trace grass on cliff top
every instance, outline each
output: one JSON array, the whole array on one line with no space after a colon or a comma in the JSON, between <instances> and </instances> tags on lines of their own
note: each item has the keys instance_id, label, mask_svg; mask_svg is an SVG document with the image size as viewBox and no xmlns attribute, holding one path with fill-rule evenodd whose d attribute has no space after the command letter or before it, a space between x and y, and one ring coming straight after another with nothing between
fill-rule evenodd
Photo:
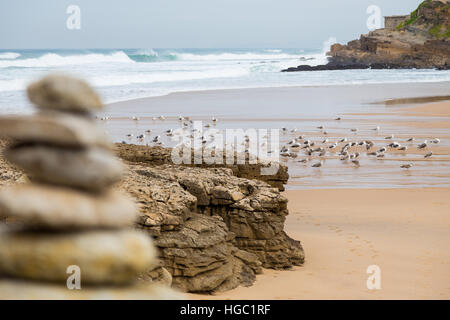
<instances>
[{"instance_id":1,"label":"grass on cliff top","mask_svg":"<svg viewBox=\"0 0 450 320\"><path fill-rule=\"evenodd\" d=\"M445 12L450 10L450 4L446 4L441 6L436 13L437 15L437 19L428 31L430 35L438 39L444 38L448 38L450 35L450 27L445 28L445 27L442 23L438 23L442 20L441 12ZM402 29L417 22L421 16L419 13L420 9L425 7L428 8L432 7L432 0L425 0L410 14L410 18L396 26L397 31Z\"/></svg>"},{"instance_id":2,"label":"grass on cliff top","mask_svg":"<svg viewBox=\"0 0 450 320\"><path fill-rule=\"evenodd\" d=\"M425 7L431 4L432 0L426 0L419 4L419 5L415 10L411 12L410 17L409 19L403 22L396 26L396 30L399 30L405 27L414 23L418 20L419 16L419 12L418 14L420 8Z\"/></svg>"}]
</instances>

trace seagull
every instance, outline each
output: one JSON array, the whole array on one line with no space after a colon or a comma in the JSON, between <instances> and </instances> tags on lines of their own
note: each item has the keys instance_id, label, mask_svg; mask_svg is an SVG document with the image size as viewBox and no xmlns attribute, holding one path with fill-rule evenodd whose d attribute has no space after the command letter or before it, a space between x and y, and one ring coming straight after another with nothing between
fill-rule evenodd
<instances>
[{"instance_id":1,"label":"seagull","mask_svg":"<svg viewBox=\"0 0 450 320\"><path fill-rule=\"evenodd\" d=\"M381 148L377 151L380 153L382 153L386 152L387 149L384 147Z\"/></svg>"},{"instance_id":2,"label":"seagull","mask_svg":"<svg viewBox=\"0 0 450 320\"><path fill-rule=\"evenodd\" d=\"M153 131L149 129L149 130L144 131L146 132L144 133L149 134Z\"/></svg>"},{"instance_id":3,"label":"seagull","mask_svg":"<svg viewBox=\"0 0 450 320\"><path fill-rule=\"evenodd\" d=\"M394 135L392 134L389 136L385 137L386 140L390 140L394 138Z\"/></svg>"},{"instance_id":4,"label":"seagull","mask_svg":"<svg viewBox=\"0 0 450 320\"><path fill-rule=\"evenodd\" d=\"M159 134L157 137L156 135L152 141L153 142L158 142L160 138Z\"/></svg>"},{"instance_id":5,"label":"seagull","mask_svg":"<svg viewBox=\"0 0 450 320\"><path fill-rule=\"evenodd\" d=\"M405 164L400 166L401 168L408 169L412 167L414 165L411 163L407 164Z\"/></svg>"},{"instance_id":6,"label":"seagull","mask_svg":"<svg viewBox=\"0 0 450 320\"><path fill-rule=\"evenodd\" d=\"M347 140L347 138L343 138L338 142L346 142Z\"/></svg>"},{"instance_id":7,"label":"seagull","mask_svg":"<svg viewBox=\"0 0 450 320\"><path fill-rule=\"evenodd\" d=\"M357 166L360 166L360 164L359 160L354 160L351 162Z\"/></svg>"},{"instance_id":8,"label":"seagull","mask_svg":"<svg viewBox=\"0 0 450 320\"><path fill-rule=\"evenodd\" d=\"M332 149L333 149L337 147L337 143L333 143L335 144L332 144L327 148Z\"/></svg>"},{"instance_id":9,"label":"seagull","mask_svg":"<svg viewBox=\"0 0 450 320\"><path fill-rule=\"evenodd\" d=\"M349 131L353 132L357 132L359 130L357 128L353 128Z\"/></svg>"},{"instance_id":10,"label":"seagull","mask_svg":"<svg viewBox=\"0 0 450 320\"><path fill-rule=\"evenodd\" d=\"M406 151L407 150L407 146L403 146L397 149L401 151Z\"/></svg>"},{"instance_id":11,"label":"seagull","mask_svg":"<svg viewBox=\"0 0 450 320\"><path fill-rule=\"evenodd\" d=\"M321 126L316 127L319 129L324 129L324 126L321 125Z\"/></svg>"},{"instance_id":12,"label":"seagull","mask_svg":"<svg viewBox=\"0 0 450 320\"><path fill-rule=\"evenodd\" d=\"M425 142L419 145L418 146L419 149L423 149L427 147L427 143L425 140Z\"/></svg>"},{"instance_id":13,"label":"seagull","mask_svg":"<svg viewBox=\"0 0 450 320\"><path fill-rule=\"evenodd\" d=\"M326 138L321 142L324 144L328 142L329 141L328 138Z\"/></svg>"},{"instance_id":14,"label":"seagull","mask_svg":"<svg viewBox=\"0 0 450 320\"><path fill-rule=\"evenodd\" d=\"M308 162L308 159L304 158L306 159L302 159L296 162L302 163L304 163Z\"/></svg>"},{"instance_id":15,"label":"seagull","mask_svg":"<svg viewBox=\"0 0 450 320\"><path fill-rule=\"evenodd\" d=\"M378 131L380 130L380 126L378 126L374 128L371 130Z\"/></svg>"},{"instance_id":16,"label":"seagull","mask_svg":"<svg viewBox=\"0 0 450 320\"><path fill-rule=\"evenodd\" d=\"M385 154L383 153L378 153L377 156L377 158L381 158L385 157Z\"/></svg>"},{"instance_id":17,"label":"seagull","mask_svg":"<svg viewBox=\"0 0 450 320\"><path fill-rule=\"evenodd\" d=\"M159 118L161 120L165 120L165 117L162 115L160 115Z\"/></svg>"},{"instance_id":18,"label":"seagull","mask_svg":"<svg viewBox=\"0 0 450 320\"><path fill-rule=\"evenodd\" d=\"M126 135L128 138L132 138L133 136L133 134L128 134Z\"/></svg>"},{"instance_id":19,"label":"seagull","mask_svg":"<svg viewBox=\"0 0 450 320\"><path fill-rule=\"evenodd\" d=\"M339 121L343 119L341 117L337 117L335 120Z\"/></svg>"},{"instance_id":20,"label":"seagull","mask_svg":"<svg viewBox=\"0 0 450 320\"><path fill-rule=\"evenodd\" d=\"M412 138L407 139L407 142L413 142L415 140L414 137L410 137Z\"/></svg>"},{"instance_id":21,"label":"seagull","mask_svg":"<svg viewBox=\"0 0 450 320\"><path fill-rule=\"evenodd\" d=\"M425 158L430 158L433 154L433 152L431 152L427 153L424 157Z\"/></svg>"},{"instance_id":22,"label":"seagull","mask_svg":"<svg viewBox=\"0 0 450 320\"><path fill-rule=\"evenodd\" d=\"M134 116L133 115L132 120L138 121L141 119L138 117Z\"/></svg>"},{"instance_id":23,"label":"seagull","mask_svg":"<svg viewBox=\"0 0 450 320\"><path fill-rule=\"evenodd\" d=\"M440 139L436 138L432 140L429 142L436 144L440 143Z\"/></svg>"},{"instance_id":24,"label":"seagull","mask_svg":"<svg viewBox=\"0 0 450 320\"><path fill-rule=\"evenodd\" d=\"M321 160L318 162L313 164L312 167L319 168L317 167L322 167L323 163L323 160Z\"/></svg>"}]
</instances>

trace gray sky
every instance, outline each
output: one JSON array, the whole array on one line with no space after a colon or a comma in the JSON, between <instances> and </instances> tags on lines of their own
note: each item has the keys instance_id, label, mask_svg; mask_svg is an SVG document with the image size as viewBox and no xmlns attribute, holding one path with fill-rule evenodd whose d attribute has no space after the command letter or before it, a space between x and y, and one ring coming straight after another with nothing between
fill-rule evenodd
<instances>
[{"instance_id":1,"label":"gray sky","mask_svg":"<svg viewBox=\"0 0 450 320\"><path fill-rule=\"evenodd\" d=\"M366 10L369 5L378 5L382 11L382 15L406 14L415 9L422 0L241 0L0 0L0 48L5 49L40 48L231 48L281 47L302 48L317 48L322 46L323 41L333 36L341 43L357 38L362 33L367 33L366 21L368 17ZM71 4L78 5L81 9L81 30L67 30L66 23L68 16L66 9Z\"/></svg>"}]
</instances>

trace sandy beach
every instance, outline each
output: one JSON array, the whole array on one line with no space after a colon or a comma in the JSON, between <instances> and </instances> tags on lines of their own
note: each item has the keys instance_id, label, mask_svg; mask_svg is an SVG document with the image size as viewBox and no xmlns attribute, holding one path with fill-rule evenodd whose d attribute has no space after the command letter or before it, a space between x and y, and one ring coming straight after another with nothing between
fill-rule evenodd
<instances>
[{"instance_id":1,"label":"sandy beach","mask_svg":"<svg viewBox=\"0 0 450 320\"><path fill-rule=\"evenodd\" d=\"M371 159L360 146L351 148L351 152L361 151L360 167L342 162L333 150L325 158L325 165L319 169L311 168L311 163L299 164L296 159L284 159L291 176L286 193L290 213L285 224L286 231L292 238L301 240L306 252L306 264L289 271L264 270L252 287L241 287L215 296L190 294L191 299L450 299L450 256L447 247L450 242L450 197L450 102L443 100L449 83L423 84L370 85L358 87L342 86L323 88L279 88L187 93L111 105L111 114L119 118L125 107L144 118L134 127L137 131L156 122L149 119L155 108L163 106L168 118L164 124L156 123L156 127L169 127L176 122L175 114L183 114L178 105L182 99L187 106L199 105L193 118L206 120L213 114L207 109L216 98L219 105L215 110L222 117L219 126L259 126L297 128L296 132L289 132L281 137L283 144L300 134L314 141L320 141L326 137L332 142L344 137L353 140L371 139L379 147L391 142L384 137L389 134L395 134L395 140L408 146L408 151L388 150L384 159ZM381 290L369 290L366 285L367 267L375 264L381 269ZM127 117L107 124L112 134L130 129ZM256 117L237 116L241 107L259 104L261 113ZM295 111L295 99L321 106L300 114ZM416 147L420 142L439 137L441 142L421 150ZM279 117L273 112L274 102L282 102ZM399 165L412 162L415 166L410 170L402 170ZM319 124L325 126L328 132L326 136L318 128ZM431 150L434 156L426 159L424 155ZM350 132L350 128L359 128L357 133ZM404 142L411 137L415 139L412 143ZM380 126L382 130L374 131L374 126ZM340 121L333 120L337 116L342 117Z\"/></svg>"},{"instance_id":2,"label":"sandy beach","mask_svg":"<svg viewBox=\"0 0 450 320\"><path fill-rule=\"evenodd\" d=\"M450 299L450 255L447 248L450 238L449 229L450 225L449 214L450 210L449 189L430 189L383 189L299 190L286 192L289 202L290 213L285 224L288 234L295 239L300 239L305 249L306 259L304 266L287 271L264 270L264 274L258 276L255 285L246 289L242 287L216 296L198 295L189 295L194 299ZM367 290L366 281L369 276L366 272L368 265L378 265L381 270L381 290Z\"/></svg>"},{"instance_id":3,"label":"sandy beach","mask_svg":"<svg viewBox=\"0 0 450 320\"><path fill-rule=\"evenodd\" d=\"M189 295L194 299L450 299L450 255L447 247L450 242L450 201L449 196L450 188L405 188L370 189L336 189L290 190L285 193L289 201L288 207L290 213L285 224L287 233L295 239L301 239L306 255L306 263L301 267L296 267L289 271L264 270L264 274L259 276L254 286L247 288L242 287L212 297L204 295ZM390 114L400 113L404 115L438 118L450 116L450 102L438 102L406 108L393 109ZM380 266L381 274L381 290L369 290L365 284L369 276L366 272L370 265ZM439 150L443 154L448 155L448 148Z\"/></svg>"}]
</instances>

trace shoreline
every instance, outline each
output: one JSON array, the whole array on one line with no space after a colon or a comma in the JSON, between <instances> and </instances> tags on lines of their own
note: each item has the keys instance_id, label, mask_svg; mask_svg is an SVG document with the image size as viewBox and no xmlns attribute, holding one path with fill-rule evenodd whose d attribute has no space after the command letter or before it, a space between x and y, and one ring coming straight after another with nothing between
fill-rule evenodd
<instances>
[{"instance_id":1,"label":"shoreline","mask_svg":"<svg viewBox=\"0 0 450 320\"><path fill-rule=\"evenodd\" d=\"M365 83L354 84L356 83L313 85L307 85L279 86L257 87L232 88L216 89L191 90L170 92L166 94L128 99L116 101L112 101L105 104L106 108L120 104L132 103L165 97L181 95L216 93L240 91L251 91L273 89L290 89L313 88L323 88L365 86L400 85L410 84L414 85L419 84L440 84L444 85L446 84L450 86L450 80L446 81L437 80L439 81L429 80L431 81L387 82ZM408 97L404 100L411 100L425 98L430 98L427 96L414 98ZM374 101L373 104L385 104L388 100L384 101ZM434 97L442 97L440 96L431 96ZM402 99L394 99L398 101ZM419 101L416 103L424 103ZM450 96L448 96L450 100Z\"/></svg>"}]
</instances>

